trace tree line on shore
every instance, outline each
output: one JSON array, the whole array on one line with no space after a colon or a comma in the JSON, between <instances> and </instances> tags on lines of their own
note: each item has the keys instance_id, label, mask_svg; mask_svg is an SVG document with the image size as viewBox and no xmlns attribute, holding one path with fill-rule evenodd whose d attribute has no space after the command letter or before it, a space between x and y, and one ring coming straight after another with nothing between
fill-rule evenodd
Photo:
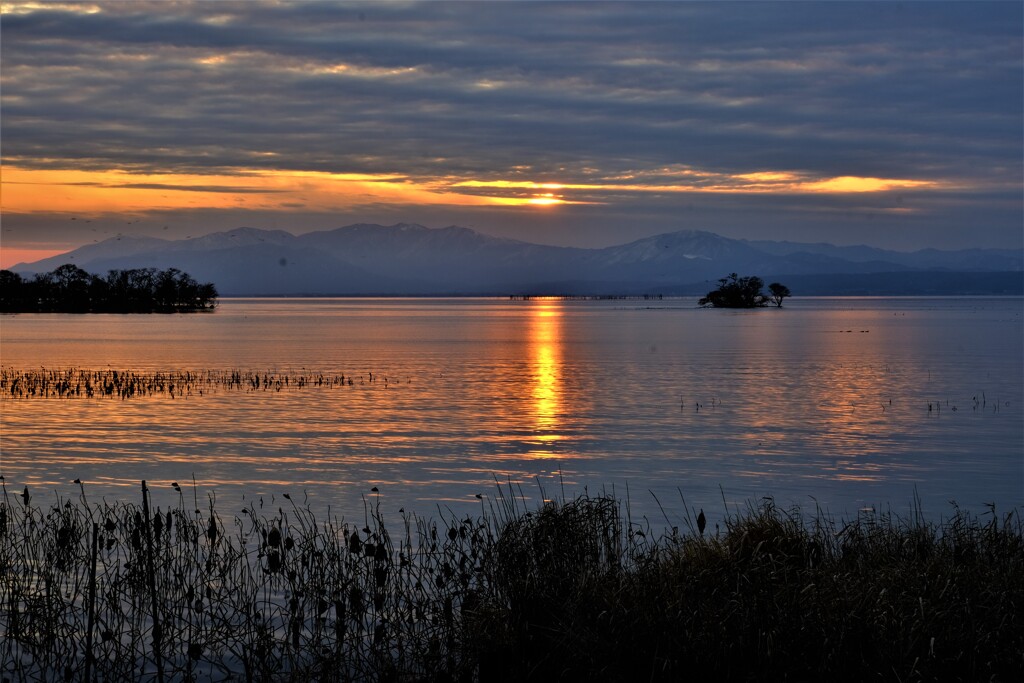
<instances>
[{"instance_id":1,"label":"tree line on shore","mask_svg":"<svg viewBox=\"0 0 1024 683\"><path fill-rule=\"evenodd\" d=\"M208 310L215 308L218 293L213 283L199 283L190 275L175 268L160 270L153 268L110 270L105 277L92 274L73 264L65 264L50 272L37 274L28 279L8 270L0 270L0 312L103 312L124 313L147 312L186 312Z\"/></svg>"}]
</instances>

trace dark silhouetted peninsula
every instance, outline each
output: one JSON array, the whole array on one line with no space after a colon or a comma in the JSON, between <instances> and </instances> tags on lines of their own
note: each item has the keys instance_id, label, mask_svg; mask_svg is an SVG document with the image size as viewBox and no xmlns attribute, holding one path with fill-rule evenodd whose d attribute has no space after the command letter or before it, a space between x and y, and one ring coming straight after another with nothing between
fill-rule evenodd
<instances>
[{"instance_id":1,"label":"dark silhouetted peninsula","mask_svg":"<svg viewBox=\"0 0 1024 683\"><path fill-rule=\"evenodd\" d=\"M175 268L163 270L148 268L109 271L106 277L91 274L74 264L65 264L48 273L37 274L29 279L8 270L0 271L0 312L132 313L169 312L190 312L212 310L216 305L218 293L213 283L198 283L192 276Z\"/></svg>"}]
</instances>

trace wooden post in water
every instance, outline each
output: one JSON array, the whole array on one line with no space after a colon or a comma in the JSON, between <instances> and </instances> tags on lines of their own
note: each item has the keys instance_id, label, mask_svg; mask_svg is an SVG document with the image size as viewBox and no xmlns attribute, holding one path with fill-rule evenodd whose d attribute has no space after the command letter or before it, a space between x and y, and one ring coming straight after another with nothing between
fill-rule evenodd
<instances>
[{"instance_id":1,"label":"wooden post in water","mask_svg":"<svg viewBox=\"0 0 1024 683\"><path fill-rule=\"evenodd\" d=\"M153 557L153 542L150 515L149 494L146 481L142 479L143 506L146 542L146 567L151 603L153 626L153 644L154 658L157 670L157 678L159 683L164 683L164 676L161 649L162 632L159 620Z\"/></svg>"}]
</instances>

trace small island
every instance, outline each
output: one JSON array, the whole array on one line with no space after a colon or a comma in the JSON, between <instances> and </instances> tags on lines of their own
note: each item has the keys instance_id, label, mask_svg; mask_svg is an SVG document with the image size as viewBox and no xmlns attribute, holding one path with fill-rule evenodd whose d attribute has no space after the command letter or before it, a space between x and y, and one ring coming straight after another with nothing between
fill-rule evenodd
<instances>
[{"instance_id":1,"label":"small island","mask_svg":"<svg viewBox=\"0 0 1024 683\"><path fill-rule=\"evenodd\" d=\"M733 273L719 280L719 289L710 292L697 303L702 307L733 308L754 308L767 306L771 304L781 308L783 300L791 295L789 288L777 282L768 285L769 294L765 295L761 291L764 285L763 280L755 276L739 277L737 273Z\"/></svg>"},{"instance_id":2,"label":"small island","mask_svg":"<svg viewBox=\"0 0 1024 683\"><path fill-rule=\"evenodd\" d=\"M215 308L218 292L212 283L198 283L192 276L175 268L160 270L153 268L110 270L106 277L91 274L74 264L65 264L51 272L38 274L29 279L8 270L0 270L0 312L13 313L37 312L96 313L162 313L207 311Z\"/></svg>"}]
</instances>

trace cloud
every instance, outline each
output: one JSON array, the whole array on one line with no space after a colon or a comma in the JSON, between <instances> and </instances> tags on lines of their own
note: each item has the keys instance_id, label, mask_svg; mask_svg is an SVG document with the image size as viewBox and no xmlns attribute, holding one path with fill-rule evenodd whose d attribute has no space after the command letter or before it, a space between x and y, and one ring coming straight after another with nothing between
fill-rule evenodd
<instances>
[{"instance_id":1,"label":"cloud","mask_svg":"<svg viewBox=\"0 0 1024 683\"><path fill-rule=\"evenodd\" d=\"M654 202L684 210L692 192L743 192L743 175L790 174L805 183L801 190L769 182L788 215L814 213L822 193L848 194L856 179L879 179L872 192L885 204L894 190L914 191L916 212L933 213L937 221L972 210L988 216L981 192L1020 205L1022 133L1022 10L1018 3L754 3L741 6L698 3L219 3L103 2L86 5L5 4L2 42L4 166L100 174L119 171L140 176L121 185L125 191L187 189L184 194L281 195L281 211L299 203L329 211L325 202L296 200L314 176L365 176L345 183L344 199L361 206L405 204L414 221L416 205L544 206L536 202L562 200L565 213L602 205L639 218ZM271 188L263 178L251 191L221 179L251 177L258 171L293 179L294 185ZM663 168L687 168L708 175L702 180L657 177ZM1008 242L1020 242L1019 221L999 226ZM733 219L708 228L742 229ZM631 175L644 181L631 183L607 180ZM562 194L538 186L562 183ZM533 184L498 188L499 181Z\"/></svg>"},{"instance_id":2,"label":"cloud","mask_svg":"<svg viewBox=\"0 0 1024 683\"><path fill-rule=\"evenodd\" d=\"M283 190L249 187L206 185L190 185L186 186L163 183L124 183L105 186L114 189L144 189L207 193L256 194L270 194L283 192Z\"/></svg>"}]
</instances>

